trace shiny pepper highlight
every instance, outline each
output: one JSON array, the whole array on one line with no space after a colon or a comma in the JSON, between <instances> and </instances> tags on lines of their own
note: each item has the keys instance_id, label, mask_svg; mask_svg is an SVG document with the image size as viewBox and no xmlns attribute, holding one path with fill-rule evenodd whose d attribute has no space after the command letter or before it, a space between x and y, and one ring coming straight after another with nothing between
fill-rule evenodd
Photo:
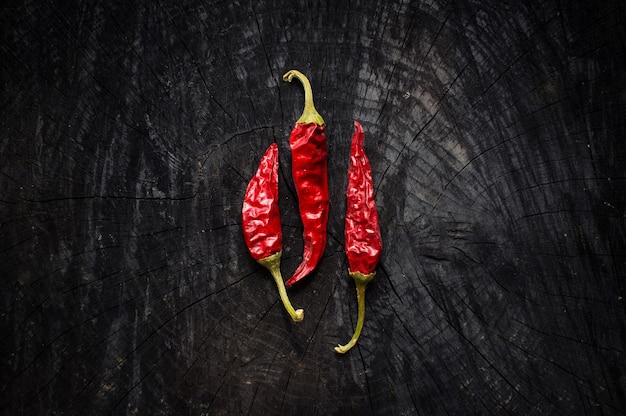
<instances>
[{"instance_id":1,"label":"shiny pepper highlight","mask_svg":"<svg viewBox=\"0 0 626 416\"><path fill-rule=\"evenodd\" d=\"M278 201L278 146L274 142L266 151L261 160L257 171L247 186L242 207L242 220L244 239L250 253L257 262L269 270L276 283L283 304L293 321L298 322L302 321L305 313L302 309L295 310L288 298L280 270L280 262L282 254L282 231Z\"/></svg>"}]
</instances>

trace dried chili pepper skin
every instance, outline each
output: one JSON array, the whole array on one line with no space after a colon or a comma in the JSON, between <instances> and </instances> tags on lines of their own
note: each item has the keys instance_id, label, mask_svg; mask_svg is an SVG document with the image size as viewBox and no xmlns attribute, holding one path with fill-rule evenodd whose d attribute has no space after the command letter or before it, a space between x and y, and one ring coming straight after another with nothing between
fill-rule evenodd
<instances>
[{"instance_id":1,"label":"dried chili pepper skin","mask_svg":"<svg viewBox=\"0 0 626 416\"><path fill-rule=\"evenodd\" d=\"M242 214L244 236L246 244L253 258L258 261L282 250L282 231L278 201L278 148L276 143L272 143L262 157L257 171L249 183L244 198Z\"/></svg>"},{"instance_id":2,"label":"dried chili pepper skin","mask_svg":"<svg viewBox=\"0 0 626 416\"><path fill-rule=\"evenodd\" d=\"M324 120L315 109L313 101L311 86L305 75L298 71L292 70L283 75L283 79L290 82L294 77L300 80L304 88L305 96L304 110L301 116L297 121L290 135L290 146L292 154L292 174L298 198L300 216L303 226L303 257L302 261L290 279L286 282L287 286L291 286L305 277L314 270L324 253L327 239L327 226L329 210L329 200L327 162L327 145Z\"/></svg>"},{"instance_id":3,"label":"dried chili pepper skin","mask_svg":"<svg viewBox=\"0 0 626 416\"><path fill-rule=\"evenodd\" d=\"M376 274L375 270L380 258L382 250L382 241L378 221L378 216L375 203L371 166L364 149L364 134L361 124L354 121L355 130L352 140L346 197L347 201L345 223L345 249L349 265L349 274L355 282L357 294L358 310L357 326L351 339L347 344L334 347L337 353L343 354L350 350L357 342L363 327L365 315L365 294L367 284L372 281Z\"/></svg>"},{"instance_id":4,"label":"dried chili pepper skin","mask_svg":"<svg viewBox=\"0 0 626 416\"><path fill-rule=\"evenodd\" d=\"M305 313L302 309L295 310L287 296L282 276L280 272L280 262L282 254L282 231L278 201L278 147L274 142L263 155L256 173L250 181L247 187L242 208L242 223L245 242L253 258L261 265L269 270L276 284L283 304L293 321L298 322L302 321Z\"/></svg>"},{"instance_id":5,"label":"dried chili pepper skin","mask_svg":"<svg viewBox=\"0 0 626 416\"><path fill-rule=\"evenodd\" d=\"M307 124L296 124L290 136L290 146L292 150L292 173L298 197L299 210L303 227L303 259L291 278L285 283L290 286L299 281L312 272L319 262L324 253L327 239L327 227L329 207L329 200L327 166L327 147L324 127L313 123Z\"/></svg>"},{"instance_id":6,"label":"dried chili pepper skin","mask_svg":"<svg viewBox=\"0 0 626 416\"><path fill-rule=\"evenodd\" d=\"M371 166L364 149L364 132L360 122L354 121L355 130L352 140L350 156L350 163L348 171L348 184L346 193L345 240L345 249L348 259L350 271L357 272L367 275L375 270L380 258L382 249L382 241L380 233L378 217L375 202Z\"/></svg>"}]
</instances>

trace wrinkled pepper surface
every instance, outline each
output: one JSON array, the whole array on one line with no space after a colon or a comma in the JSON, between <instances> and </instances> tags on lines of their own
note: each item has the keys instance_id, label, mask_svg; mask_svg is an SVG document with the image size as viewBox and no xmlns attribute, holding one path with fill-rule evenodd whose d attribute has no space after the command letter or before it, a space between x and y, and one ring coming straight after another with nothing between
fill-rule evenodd
<instances>
[{"instance_id":1,"label":"wrinkled pepper surface","mask_svg":"<svg viewBox=\"0 0 626 416\"><path fill-rule=\"evenodd\" d=\"M245 242L253 258L260 264L269 270L275 281L284 306L294 322L300 322L305 317L302 309L295 310L288 298L280 270L280 262L282 254L282 231L278 201L278 147L274 142L266 151L261 160L257 171L247 186L242 207L242 222Z\"/></svg>"},{"instance_id":2,"label":"wrinkled pepper surface","mask_svg":"<svg viewBox=\"0 0 626 416\"><path fill-rule=\"evenodd\" d=\"M354 280L356 285L358 308L358 317L355 331L350 341L345 345L338 345L334 350L341 354L345 353L356 344L363 327L365 314L365 299L366 285L376 276L376 269L382 250L382 240L379 227L377 210L375 205L371 166L364 150L364 132L359 122L354 122L355 129L352 141L348 174L348 184L346 193L345 240L345 250L349 265L349 274Z\"/></svg>"},{"instance_id":3,"label":"wrinkled pepper surface","mask_svg":"<svg viewBox=\"0 0 626 416\"><path fill-rule=\"evenodd\" d=\"M290 279L286 282L287 286L291 286L302 279L314 270L325 251L327 236L327 227L329 207L328 175L327 170L327 145L325 131L325 122L315 108L310 82L304 74L295 70L290 70L282 78L290 83L294 77L302 83L305 95L303 113L297 121L290 135L290 146L292 154L292 173L298 198L300 216L303 226L303 242L304 248L302 261Z\"/></svg>"}]
</instances>

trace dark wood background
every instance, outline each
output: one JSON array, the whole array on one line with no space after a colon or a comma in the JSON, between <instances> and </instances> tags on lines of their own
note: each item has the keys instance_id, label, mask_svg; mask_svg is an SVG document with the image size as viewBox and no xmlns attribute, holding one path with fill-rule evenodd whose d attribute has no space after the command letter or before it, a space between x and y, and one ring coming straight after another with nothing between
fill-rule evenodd
<instances>
[{"instance_id":1,"label":"dark wood background","mask_svg":"<svg viewBox=\"0 0 626 416\"><path fill-rule=\"evenodd\" d=\"M0 408L5 415L123 414L128 415L375 415L619 415L626 410L626 290L626 6L621 1L324 1L151 1L137 6L130 1L14 1L1 6L0 222L1 326ZM284 313L270 275L250 258L242 238L240 211L244 190L268 144L279 144L281 206L285 245L283 272L287 279L300 261L302 232L290 170L289 131L302 110L302 88L282 81L282 73L294 67L311 78L318 109L327 121L331 210L327 251L314 275L290 291L294 305L306 309L305 321L294 325ZM356 301L343 250L343 215L349 146L354 118L363 122L385 246L378 274L368 291L368 315L359 345L344 357L334 353L333 346L350 338L356 319Z\"/></svg>"}]
</instances>

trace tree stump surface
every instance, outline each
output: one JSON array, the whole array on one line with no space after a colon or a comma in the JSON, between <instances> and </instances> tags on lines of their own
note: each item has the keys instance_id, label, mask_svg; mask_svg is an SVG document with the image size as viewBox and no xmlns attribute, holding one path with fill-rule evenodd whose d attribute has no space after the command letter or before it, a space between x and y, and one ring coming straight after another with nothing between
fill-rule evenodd
<instances>
[{"instance_id":1,"label":"tree stump surface","mask_svg":"<svg viewBox=\"0 0 626 416\"><path fill-rule=\"evenodd\" d=\"M33 2L1 8L0 216L1 335L0 404L3 414L196 415L469 415L502 414L555 415L617 415L626 413L626 291L626 7L620 2L335 1L314 3L302 1L216 2L155 0L139 6L124 2ZM314 273L289 291L294 306L305 308L305 321L295 325L284 312L271 276L250 257L243 240L240 213L244 191L269 143L278 142L280 154L280 204L284 236L283 275L287 280L302 258L302 229L292 177L288 135L303 106L302 87L281 81L287 69L299 69L311 79L317 108L327 122L331 210L325 255ZM343 248L346 175L353 120L362 122L373 172L384 250L375 280L368 286L366 322L358 345L343 357L332 349L350 338L356 322L356 298Z\"/></svg>"}]
</instances>

